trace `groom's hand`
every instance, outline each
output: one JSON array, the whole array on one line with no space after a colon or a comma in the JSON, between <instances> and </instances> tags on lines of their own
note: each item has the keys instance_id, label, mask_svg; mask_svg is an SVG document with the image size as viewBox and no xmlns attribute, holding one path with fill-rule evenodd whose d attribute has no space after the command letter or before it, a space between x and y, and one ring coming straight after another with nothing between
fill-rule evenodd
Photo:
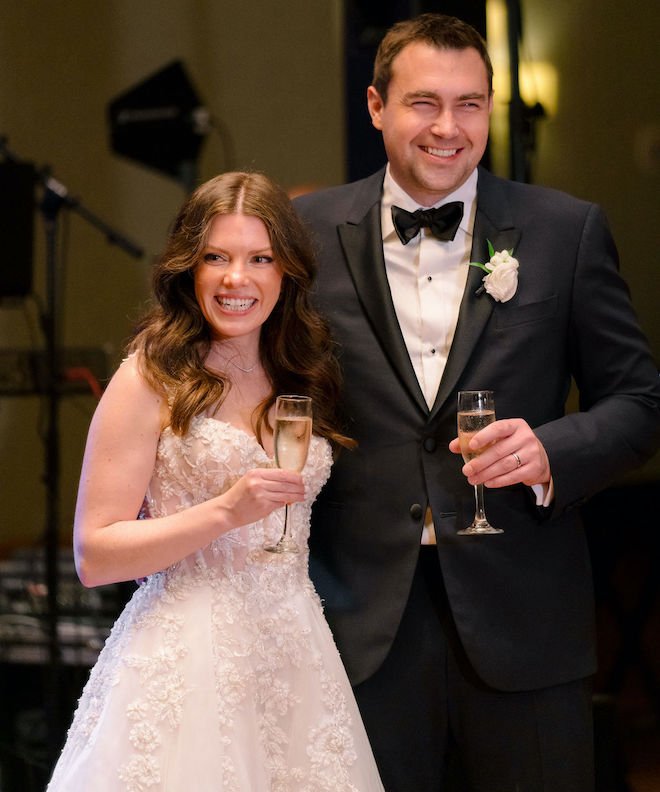
<instances>
[{"instance_id":1,"label":"groom's hand","mask_svg":"<svg viewBox=\"0 0 660 792\"><path fill-rule=\"evenodd\" d=\"M490 488L508 486L519 483L531 486L537 484L548 484L551 479L550 465L545 449L528 424L521 418L497 420L473 436L469 446L472 451L482 450L482 453L465 464L462 471L472 486L481 483ZM454 453L461 453L458 437L449 444L449 449Z\"/></svg>"}]
</instances>

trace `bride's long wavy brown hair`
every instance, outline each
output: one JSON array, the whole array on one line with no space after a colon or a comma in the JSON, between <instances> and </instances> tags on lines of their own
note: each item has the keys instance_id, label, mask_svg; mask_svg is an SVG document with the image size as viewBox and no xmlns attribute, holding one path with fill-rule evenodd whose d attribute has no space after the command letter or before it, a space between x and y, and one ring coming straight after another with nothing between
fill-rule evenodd
<instances>
[{"instance_id":1,"label":"bride's long wavy brown hair","mask_svg":"<svg viewBox=\"0 0 660 792\"><path fill-rule=\"evenodd\" d=\"M232 384L228 373L209 370L204 364L211 345L211 330L195 298L193 273L205 250L211 221L216 215L241 214L259 218L267 228L275 258L283 273L280 298L262 328L260 338L260 360L272 386L270 395L256 407L254 418L255 432L260 441L264 424L269 428L268 413L278 393L295 393L313 397L314 432L330 440L333 445L350 447L355 444L340 431L335 413L341 386L340 371L328 325L311 304L311 294L315 273L315 263L309 238L285 191L260 173L232 172L219 175L197 188L188 199L173 222L165 248L153 269L152 284L155 305L139 323L128 352L138 352L143 374L151 386L170 400L170 426L176 434L185 434L194 416L218 408Z\"/></svg>"}]
</instances>

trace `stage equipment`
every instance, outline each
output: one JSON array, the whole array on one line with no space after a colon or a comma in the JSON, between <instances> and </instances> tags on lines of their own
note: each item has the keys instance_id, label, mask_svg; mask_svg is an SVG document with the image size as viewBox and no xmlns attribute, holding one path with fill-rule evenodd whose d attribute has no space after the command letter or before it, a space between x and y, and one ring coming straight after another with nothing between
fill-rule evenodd
<instances>
[{"instance_id":1,"label":"stage equipment","mask_svg":"<svg viewBox=\"0 0 660 792\"><path fill-rule=\"evenodd\" d=\"M29 294L32 288L33 258L33 245L36 175L31 164L7 160L0 163L0 237L2 241L0 248L0 297L21 298ZM2 142L0 138L0 153L2 153Z\"/></svg>"},{"instance_id":2,"label":"stage equipment","mask_svg":"<svg viewBox=\"0 0 660 792\"><path fill-rule=\"evenodd\" d=\"M105 234L108 240L136 258L142 257L143 252L140 248L85 208L81 200L72 196L66 187L51 176L49 168L34 169L36 183L41 189L40 210L44 224L46 247L46 297L40 320L44 341L42 365L39 369L40 379L39 390L44 393L46 404L46 446L44 478L47 490L47 510L44 533L45 571L48 612L46 635L48 639L49 655L46 701L49 708L50 750L54 758L58 751L60 736L55 726L60 722L60 694L58 686L58 672L61 662L61 651L59 631L58 568L60 505L59 501L60 461L59 407L62 394L61 384L64 379L62 371L63 354L60 344L60 319L58 315L64 278L57 257L58 217L62 209L73 210ZM0 137L0 153L5 160L16 165L26 165L8 147L6 138Z\"/></svg>"},{"instance_id":3,"label":"stage equipment","mask_svg":"<svg viewBox=\"0 0 660 792\"><path fill-rule=\"evenodd\" d=\"M188 77L181 61L176 60L139 84L119 96L110 103L108 111L112 149L117 153L164 173L182 183L186 190L190 191L196 187L197 173L197 161L202 144L211 127L210 113L203 106Z\"/></svg>"}]
</instances>

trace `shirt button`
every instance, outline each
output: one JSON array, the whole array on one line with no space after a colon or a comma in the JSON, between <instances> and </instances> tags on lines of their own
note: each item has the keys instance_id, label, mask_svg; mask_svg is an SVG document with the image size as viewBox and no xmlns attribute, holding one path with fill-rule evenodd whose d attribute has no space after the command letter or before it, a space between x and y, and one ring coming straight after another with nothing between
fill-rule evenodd
<instances>
[{"instance_id":1,"label":"shirt button","mask_svg":"<svg viewBox=\"0 0 660 792\"><path fill-rule=\"evenodd\" d=\"M432 437L428 437L424 439L423 444L425 450L431 453L435 451L437 446L436 440Z\"/></svg>"},{"instance_id":2,"label":"shirt button","mask_svg":"<svg viewBox=\"0 0 660 792\"><path fill-rule=\"evenodd\" d=\"M427 280L430 281L432 281L432 276L428 275L430 276L427 276Z\"/></svg>"},{"instance_id":3,"label":"shirt button","mask_svg":"<svg viewBox=\"0 0 660 792\"><path fill-rule=\"evenodd\" d=\"M421 505L416 503L411 506L409 511L410 515L413 520L418 520L422 518L424 512Z\"/></svg>"}]
</instances>

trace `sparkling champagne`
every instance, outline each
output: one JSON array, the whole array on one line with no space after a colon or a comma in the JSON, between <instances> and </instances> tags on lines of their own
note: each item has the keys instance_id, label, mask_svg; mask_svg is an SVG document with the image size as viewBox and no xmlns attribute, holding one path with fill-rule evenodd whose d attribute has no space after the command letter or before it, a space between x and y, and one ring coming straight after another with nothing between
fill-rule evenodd
<instances>
[{"instance_id":1,"label":"sparkling champagne","mask_svg":"<svg viewBox=\"0 0 660 792\"><path fill-rule=\"evenodd\" d=\"M312 417L282 417L275 420L274 443L276 464L280 468L300 472L305 464L312 432Z\"/></svg>"},{"instance_id":2,"label":"sparkling champagne","mask_svg":"<svg viewBox=\"0 0 660 792\"><path fill-rule=\"evenodd\" d=\"M482 411L459 411L457 415L458 433L461 451L463 458L466 463L483 452L486 446L476 451L469 449L469 444L473 436L479 431L495 421L495 414L494 410L486 410Z\"/></svg>"}]
</instances>

